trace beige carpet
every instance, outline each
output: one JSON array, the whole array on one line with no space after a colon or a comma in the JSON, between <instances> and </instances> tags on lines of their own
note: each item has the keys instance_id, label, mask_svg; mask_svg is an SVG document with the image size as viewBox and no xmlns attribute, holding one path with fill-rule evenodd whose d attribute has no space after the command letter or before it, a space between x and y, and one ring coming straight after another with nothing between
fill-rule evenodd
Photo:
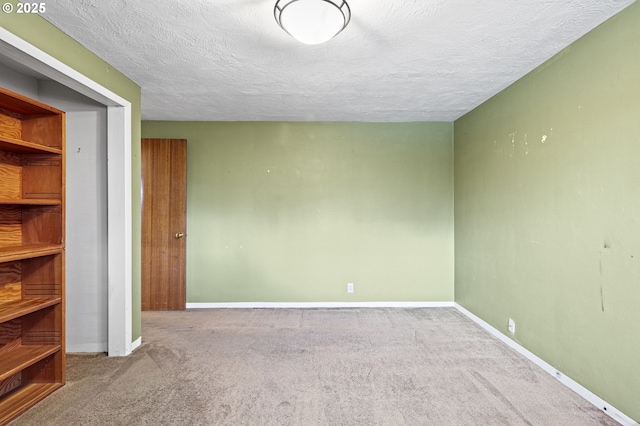
<instances>
[{"instance_id":1,"label":"beige carpet","mask_svg":"<svg viewBox=\"0 0 640 426\"><path fill-rule=\"evenodd\" d=\"M572 425L616 425L614 421L453 309L314 309L196 310L177 312L143 312L143 345L128 358L109 358L103 355L73 355L68 357L68 384L15 421L12 425Z\"/></svg>"}]
</instances>

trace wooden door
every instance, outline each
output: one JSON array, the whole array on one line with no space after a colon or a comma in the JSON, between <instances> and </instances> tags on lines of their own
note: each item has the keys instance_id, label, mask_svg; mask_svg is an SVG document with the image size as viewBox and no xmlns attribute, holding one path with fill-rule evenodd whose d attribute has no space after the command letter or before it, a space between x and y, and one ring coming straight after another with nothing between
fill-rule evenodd
<instances>
[{"instance_id":1,"label":"wooden door","mask_svg":"<svg viewBox=\"0 0 640 426\"><path fill-rule=\"evenodd\" d=\"M142 310L185 310L186 298L186 146L187 141L182 139L142 139L141 159L142 163L142 295Z\"/></svg>"}]
</instances>

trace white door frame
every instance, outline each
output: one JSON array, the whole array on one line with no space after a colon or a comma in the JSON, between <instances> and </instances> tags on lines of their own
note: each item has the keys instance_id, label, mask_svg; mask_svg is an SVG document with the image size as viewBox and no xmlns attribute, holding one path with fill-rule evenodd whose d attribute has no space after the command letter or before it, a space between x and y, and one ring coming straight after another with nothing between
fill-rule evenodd
<instances>
[{"instance_id":1,"label":"white door frame","mask_svg":"<svg viewBox=\"0 0 640 426\"><path fill-rule=\"evenodd\" d=\"M132 123L130 102L97 83L10 32L0 27L0 55L13 59L33 70L78 92L106 106L107 110L107 146L108 224L108 352L110 356L127 356L140 344L141 338L132 343L132 250L131 131Z\"/></svg>"}]
</instances>

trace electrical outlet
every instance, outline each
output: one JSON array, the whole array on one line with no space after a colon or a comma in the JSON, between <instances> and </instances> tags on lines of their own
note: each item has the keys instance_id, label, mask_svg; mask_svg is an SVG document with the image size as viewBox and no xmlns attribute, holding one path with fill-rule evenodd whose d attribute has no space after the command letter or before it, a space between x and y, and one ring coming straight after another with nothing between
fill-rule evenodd
<instances>
[{"instance_id":1,"label":"electrical outlet","mask_svg":"<svg viewBox=\"0 0 640 426\"><path fill-rule=\"evenodd\" d=\"M350 293L354 293L354 284L352 283L348 283L347 286L347 292Z\"/></svg>"},{"instance_id":2,"label":"electrical outlet","mask_svg":"<svg viewBox=\"0 0 640 426\"><path fill-rule=\"evenodd\" d=\"M516 327L515 323L513 319L509 318L508 323L508 330L511 334L515 334L515 331Z\"/></svg>"}]
</instances>

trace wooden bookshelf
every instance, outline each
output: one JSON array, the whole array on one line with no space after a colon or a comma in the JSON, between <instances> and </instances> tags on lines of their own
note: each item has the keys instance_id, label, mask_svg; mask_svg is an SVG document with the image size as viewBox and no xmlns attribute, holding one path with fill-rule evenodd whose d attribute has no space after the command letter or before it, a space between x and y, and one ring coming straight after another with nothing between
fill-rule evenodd
<instances>
[{"instance_id":1,"label":"wooden bookshelf","mask_svg":"<svg viewBox=\"0 0 640 426\"><path fill-rule=\"evenodd\" d=\"M8 392L0 402L0 424L6 424L20 415L24 410L20 407L30 406L40 401L53 392L64 385L60 383L48 383L46 384L36 383L22 386L16 390Z\"/></svg>"},{"instance_id":2,"label":"wooden bookshelf","mask_svg":"<svg viewBox=\"0 0 640 426\"><path fill-rule=\"evenodd\" d=\"M58 148L54 148L17 139L6 136L0 136L0 149L11 152L24 153L59 154L63 152Z\"/></svg>"},{"instance_id":3,"label":"wooden bookshelf","mask_svg":"<svg viewBox=\"0 0 640 426\"><path fill-rule=\"evenodd\" d=\"M49 298L16 299L5 303L0 304L0 324L11 320L43 309L47 307L61 303L61 297L51 297Z\"/></svg>"},{"instance_id":4,"label":"wooden bookshelf","mask_svg":"<svg viewBox=\"0 0 640 426\"><path fill-rule=\"evenodd\" d=\"M3 354L2 370L0 370L0 381L4 380L19 372L24 370L34 364L50 355L54 354L60 350L60 345L30 345L28 346L18 346L4 353Z\"/></svg>"},{"instance_id":5,"label":"wooden bookshelf","mask_svg":"<svg viewBox=\"0 0 640 426\"><path fill-rule=\"evenodd\" d=\"M65 384L65 289L64 274L65 214L65 116L63 112L41 103L0 88L0 425L4 425Z\"/></svg>"},{"instance_id":6,"label":"wooden bookshelf","mask_svg":"<svg viewBox=\"0 0 640 426\"><path fill-rule=\"evenodd\" d=\"M29 245L0 247L0 262L8 262L14 260L20 260L62 253L63 249L62 245L42 244L27 244Z\"/></svg>"},{"instance_id":7,"label":"wooden bookshelf","mask_svg":"<svg viewBox=\"0 0 640 426\"><path fill-rule=\"evenodd\" d=\"M61 204L61 200L51 199L0 199L0 205L4 204L5 205L22 205L26 206L31 205L52 206Z\"/></svg>"}]
</instances>

